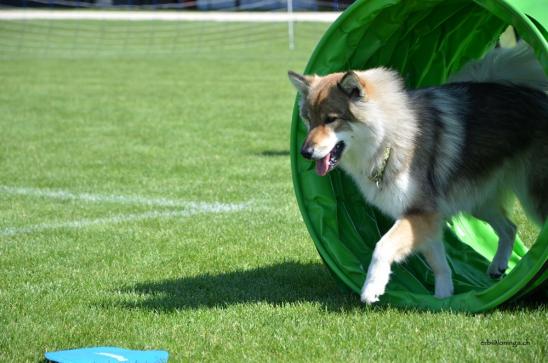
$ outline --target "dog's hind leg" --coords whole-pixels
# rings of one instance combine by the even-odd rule
[[[426,243],[439,239],[441,228],[441,220],[439,215],[430,213],[415,213],[403,217],[397,220],[393,226],[381,239],[377,244],[374,250],[371,262],[368,270],[366,279],[361,292],[361,301],[370,304],[376,302],[384,292],[390,276],[392,263],[402,261],[413,252]]]
[[[497,250],[495,255],[487,271],[490,277],[497,279],[501,277],[505,272],[508,266],[508,261],[512,252],[517,230],[516,226],[505,216],[504,212],[496,213],[483,213],[475,214],[475,216],[488,223],[493,229],[499,238]]]
[[[451,296],[453,292],[452,272],[447,260],[444,246],[442,240],[438,240],[424,245],[420,250],[434,274],[435,282],[435,296],[439,298],[443,298]]]

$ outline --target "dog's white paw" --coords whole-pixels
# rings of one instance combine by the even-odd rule
[[[442,299],[445,298],[449,297],[453,295],[454,289],[451,277],[446,278],[441,278],[438,280],[436,280],[435,287],[435,297]]]
[[[494,279],[498,279],[502,277],[505,273],[506,270],[508,266],[508,260],[506,257],[502,257],[497,253],[493,260],[489,266],[487,272],[490,277]]]
[[[362,302],[368,304],[372,304],[379,301],[379,297],[384,294],[385,290],[385,284],[379,283],[381,284],[377,283],[373,282],[366,282],[363,287],[361,293],[360,298]]]

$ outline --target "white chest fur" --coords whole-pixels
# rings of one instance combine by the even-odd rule
[[[360,189],[366,201],[379,209],[384,213],[394,219],[400,218],[410,204],[415,187],[409,174],[407,171],[399,173],[395,175],[386,174],[379,185],[371,180],[368,172],[354,168],[350,165],[341,165],[345,171],[351,176]]]

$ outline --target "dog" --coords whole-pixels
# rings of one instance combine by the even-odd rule
[[[376,244],[361,293],[361,301],[370,304],[377,302],[384,293],[391,271],[391,265],[402,261],[412,253],[421,252],[435,276],[435,297],[446,298],[453,294],[452,272],[448,264],[442,239],[442,231],[445,221],[460,212],[467,212],[490,225],[499,238],[497,250],[487,272],[494,279],[502,278],[507,268],[516,234],[516,227],[508,217],[510,200],[516,195],[530,219],[539,224],[545,223],[548,213],[548,82],[530,47],[523,42],[511,49],[496,48],[481,61],[472,62],[444,85],[412,90],[405,89],[402,77],[395,71],[383,68],[308,76],[289,71],[289,78],[300,94],[300,116],[309,131],[300,153],[303,157],[314,161],[317,174],[323,177],[338,166],[352,178],[367,201],[395,220],[394,224]]]

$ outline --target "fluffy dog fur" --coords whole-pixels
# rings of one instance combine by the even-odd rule
[[[529,216],[540,225],[548,216],[548,101],[545,75],[528,46],[521,44],[511,50],[496,49],[483,60],[469,65],[449,83],[441,86],[407,91],[400,76],[394,71],[383,68],[330,74],[326,76],[305,76],[289,71],[289,77],[301,95],[301,116],[309,131],[301,152],[304,157],[315,160],[317,173],[323,176],[338,165],[354,179],[366,200],[397,221],[376,245],[361,294],[362,302],[375,303],[383,293],[388,282],[392,263],[401,261],[415,251],[421,251],[435,275],[435,297],[444,298],[453,294],[453,283],[441,236],[444,220],[459,212],[465,211],[490,224],[499,237],[499,246],[487,272],[494,278],[500,278],[505,272],[516,234],[516,226],[508,219],[505,203],[510,192],[517,195]]]

